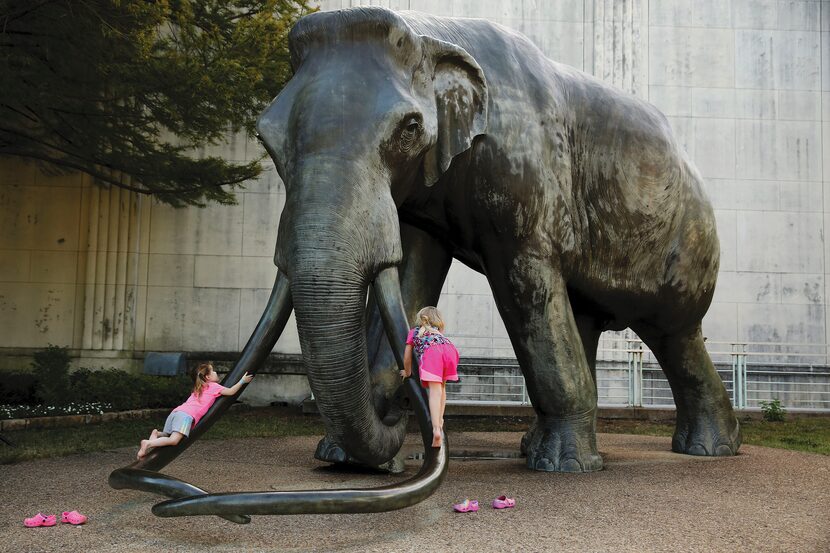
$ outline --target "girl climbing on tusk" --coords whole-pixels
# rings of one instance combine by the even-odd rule
[[[429,392],[429,407],[433,428],[433,438],[432,447],[441,447],[446,399],[446,381],[458,381],[457,366],[459,362],[459,354],[453,343],[443,335],[445,324],[437,307],[427,306],[418,311],[416,325],[409,331],[404,356],[404,369],[399,372],[404,379],[411,375],[413,349],[417,357],[422,386],[427,387]]]

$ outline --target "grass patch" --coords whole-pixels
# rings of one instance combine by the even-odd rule
[[[830,418],[826,417],[818,418],[792,418],[788,415],[792,419],[785,422],[752,421],[743,423],[743,430],[744,442],[748,444],[795,450],[826,455],[830,455]]]
[[[8,464],[27,460],[99,451],[131,446],[138,448],[139,439],[145,438],[153,427],[162,427],[166,414],[153,418],[117,421],[74,427],[7,432],[3,435],[18,447],[10,447],[0,442],[0,464]],[[298,415],[296,409],[247,409],[231,410],[201,439],[206,440],[259,437],[269,438],[287,436],[322,436],[325,430],[319,417]],[[742,421],[744,443],[748,444],[830,455],[830,417],[800,418],[791,417],[787,422]],[[449,419],[448,426],[449,432],[512,431],[526,431],[532,421],[527,418],[505,417],[465,417]],[[670,437],[674,429],[673,423],[658,423],[635,420],[599,420],[597,432],[632,434]],[[410,421],[410,430],[415,432],[414,417]]]
[[[744,444],[785,449],[826,455],[830,455],[830,417],[814,417],[796,418],[789,415],[789,420],[782,422],[773,422],[760,420],[742,420],[741,425]],[[674,423],[656,423],[632,420],[601,420],[598,424],[597,432],[634,434],[671,437],[674,430]]]

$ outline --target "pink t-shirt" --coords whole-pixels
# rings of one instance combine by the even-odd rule
[[[183,412],[194,418],[194,425],[202,418],[222,392],[226,388],[215,382],[207,382],[203,388],[200,395],[191,394],[186,402],[174,409],[174,412],[179,411]]]

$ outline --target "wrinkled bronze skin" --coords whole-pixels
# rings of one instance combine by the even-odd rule
[[[672,450],[695,455],[734,455],[741,443],[740,430],[725,390],[702,343],[701,322],[713,296],[720,258],[713,211],[702,190],[701,178],[673,136],[666,118],[653,106],[567,66],[548,60],[527,38],[484,20],[444,18],[377,8],[356,8],[308,15],[289,34],[293,78],[260,117],[257,130],[286,187],[286,204],[281,216],[275,254],[280,273],[273,297],[230,380],[260,367],[293,308],[310,383],[328,431],[316,455],[323,460],[379,466],[393,458],[403,443],[406,421],[397,371],[408,321],[421,306],[436,304],[453,257],[487,277],[524,375],[537,419],[520,443],[530,468],[543,471],[589,472],[603,467],[596,446],[596,351],[601,331],[632,328],[654,352],[670,383],[678,411]],[[207,500],[194,497],[156,506],[160,515],[222,513],[231,516],[280,511],[280,496],[238,494]],[[223,405],[215,406],[188,441],[131,469],[159,470],[220,415]],[[347,497],[310,499],[307,512],[335,512],[333,505]],[[160,486],[144,473],[113,474],[113,486],[146,479],[147,487]],[[428,455],[429,477],[417,485],[435,486],[442,461]],[[392,507],[425,497],[406,483]],[[198,492],[171,482],[166,494],[175,498]],[[406,387],[411,401],[424,396],[413,381]],[[414,402],[422,426],[430,424],[421,404]]]

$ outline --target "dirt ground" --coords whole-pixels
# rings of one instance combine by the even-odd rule
[[[148,493],[110,489],[106,483],[109,471],[129,463],[137,448],[133,448],[0,466],[0,551],[19,553],[54,552],[226,552],[305,551],[387,552],[428,551],[685,552],[830,552],[830,457],[743,445],[740,456],[725,458],[699,458],[670,453],[670,438],[600,434],[597,441],[606,469],[585,475],[530,472],[516,455],[521,433],[449,433],[451,453],[468,457],[451,460],[447,481],[433,496],[411,508],[380,514],[259,516],[248,525],[236,525],[216,517],[156,518],[149,509],[159,498]],[[408,460],[406,474],[394,476],[342,471],[316,461],[312,457],[317,437],[294,437],[203,442],[194,445],[165,472],[213,491],[373,487],[405,479],[417,471],[420,461]],[[22,526],[23,518],[39,512],[49,514],[77,510],[90,516],[87,525],[29,529]],[[483,504],[479,513],[454,514],[450,504],[466,497],[477,499]],[[493,497],[503,494],[516,498],[517,507],[499,512],[488,507]],[[481,459],[484,452],[507,458]]]

